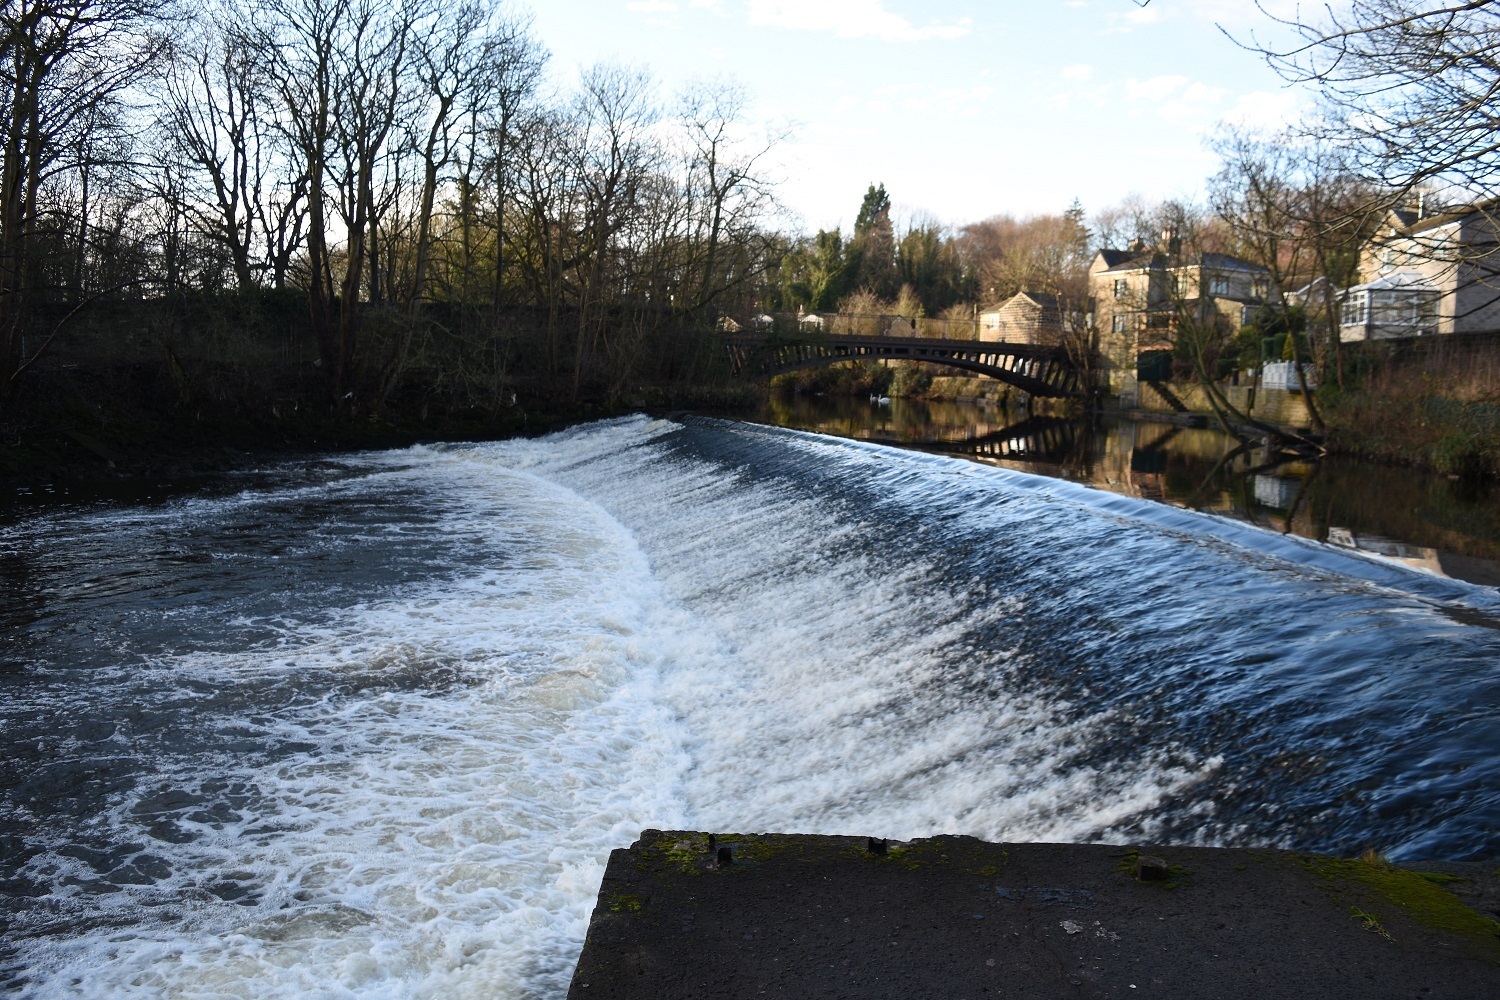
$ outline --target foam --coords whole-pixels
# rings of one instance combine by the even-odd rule
[[[224,623],[221,641],[156,651],[128,669],[187,699],[219,686],[260,685],[299,696],[260,719],[206,718],[297,749],[271,761],[188,761],[158,777],[162,790],[194,786],[198,767],[247,790],[234,818],[211,823],[172,813],[194,836],[188,844],[149,844],[173,875],[88,904],[115,922],[31,950],[34,997],[531,997],[563,994],[610,848],[628,845],[644,826],[912,837],[961,832],[993,840],[1112,841],[1151,839],[1169,805],[1216,778],[1224,759],[1155,740],[1111,757],[1099,734],[1130,722],[1128,707],[1044,682],[1027,651],[998,637],[1038,599],[976,570],[1002,549],[1018,575],[1047,572],[1050,543],[1107,574],[1129,565],[1142,577],[1119,591],[1121,614],[1161,579],[1219,579],[1227,561],[1286,586],[1403,589],[1432,601],[1469,598],[1342,555],[1212,519],[954,460],[737,425],[633,418],[588,425],[539,440],[422,448],[360,457],[339,483],[183,503],[155,513],[61,515],[31,524],[32,538],[154,535],[171,526],[308,500],[365,501],[394,493],[417,499],[429,516],[419,523],[346,527],[313,544],[348,547],[397,532],[423,560],[409,583],[365,592],[329,585],[321,607],[244,610]],[[720,440],[778,456],[771,471],[702,458],[679,442],[704,427]],[[97,823],[118,840],[146,838],[139,794],[116,803]],[[204,892],[214,880],[239,880],[260,894],[253,906],[227,904]],[[90,874],[56,849],[35,860],[36,875]],[[1140,566],[1135,550],[1161,552],[1169,542],[1170,566]],[[1208,821],[1215,801],[1201,795],[1181,807]],[[186,624],[207,612],[178,608]]]
[[[406,997],[522,996],[561,990],[582,937],[609,848],[630,843],[643,826],[680,823],[681,732],[675,718],[658,703],[657,667],[677,639],[665,630],[647,563],[628,535],[588,503],[532,477],[487,471],[482,484],[457,475],[433,483],[438,493],[481,489],[501,494],[508,532],[534,536],[525,572],[483,572],[333,611],[309,625],[281,621],[276,642],[253,653],[174,652],[150,665],[175,684],[230,684],[305,677],[455,670],[465,683],[443,691],[371,688],[368,697],[318,699],[258,724],[276,739],[317,748],[261,769],[225,760],[197,763],[257,791],[236,822],[202,825],[177,817],[196,836],[189,844],[150,846],[170,862],[174,875],[94,904],[113,909],[122,924],[142,902],[171,907],[173,921],[52,943],[32,953],[35,996]],[[229,875],[256,887],[263,901],[247,908],[207,898],[200,886]],[[128,799],[98,821],[125,839],[142,820]],[[54,852],[33,861],[34,875],[64,874],[78,864]],[[497,511],[476,500],[467,523],[448,530],[483,531]],[[159,775],[162,787],[193,785],[196,776],[186,771]]]

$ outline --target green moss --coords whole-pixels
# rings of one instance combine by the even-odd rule
[[[619,893],[611,896],[607,904],[610,912],[617,913],[633,913],[640,912],[643,908],[643,902],[639,897],[628,893]]]
[[[1174,890],[1189,884],[1193,873],[1182,866],[1169,865],[1167,870],[1168,876],[1165,880],[1144,881],[1137,878],[1137,866],[1142,853],[1137,849],[1130,849],[1116,866],[1117,871],[1144,885],[1149,885],[1168,890]]]
[[[1387,865],[1357,860],[1310,857],[1303,859],[1304,868],[1327,881],[1331,889],[1337,890],[1339,883],[1350,883],[1372,891],[1380,900],[1390,905],[1412,920],[1426,927],[1473,941],[1482,945],[1490,961],[1500,961],[1500,923],[1471,909],[1439,883],[1457,880],[1451,877],[1411,871]]]
[[[772,859],[792,854],[805,855],[805,842],[799,838],[767,836],[755,836],[742,839],[719,841],[720,846],[730,846],[735,863],[759,864]]]
[[[1413,873],[1428,881],[1438,885],[1445,885],[1467,881],[1464,877],[1441,873],[1421,872],[1415,872]]]
[[[653,844],[647,855],[649,859],[674,868],[683,873],[696,875],[701,874],[708,851],[707,837],[696,837],[672,842],[662,839]]]

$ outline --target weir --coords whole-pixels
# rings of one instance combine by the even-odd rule
[[[1484,865],[1433,865],[1418,870],[1286,851],[1177,847],[1143,850],[1103,845],[995,844],[953,835],[902,843],[857,837],[713,834],[646,830],[630,849],[613,851],[568,997],[572,1000],[702,1000],[719,997],[978,998],[1240,998],[1244,996],[1470,998],[1500,995],[1499,874]]]

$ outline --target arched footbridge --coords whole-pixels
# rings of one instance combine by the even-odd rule
[[[799,369],[847,361],[890,360],[917,361],[940,365],[999,380],[1036,397],[1061,398],[1080,396],[1085,391],[1076,366],[1061,347],[992,341],[862,336],[821,335],[788,339],[738,334],[724,340],[734,374],[771,376]]]

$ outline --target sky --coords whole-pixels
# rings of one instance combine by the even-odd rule
[[[530,0],[536,35],[550,51],[553,83],[566,89],[584,66],[605,60],[648,68],[667,97],[694,79],[729,78],[749,91],[755,121],[793,127],[768,166],[795,228],[849,228],[869,183],[885,184],[899,222],[921,219],[956,226],[995,215],[1061,213],[1077,198],[1090,213],[1136,193],[1150,199],[1200,197],[1217,164],[1205,141],[1225,119],[1272,127],[1295,117],[1309,95],[1286,87],[1262,60],[1227,37],[1280,39],[1276,24],[1245,0],[1028,0]],[[1262,6],[1282,15],[1296,9],[1293,0],[1270,0]]]

